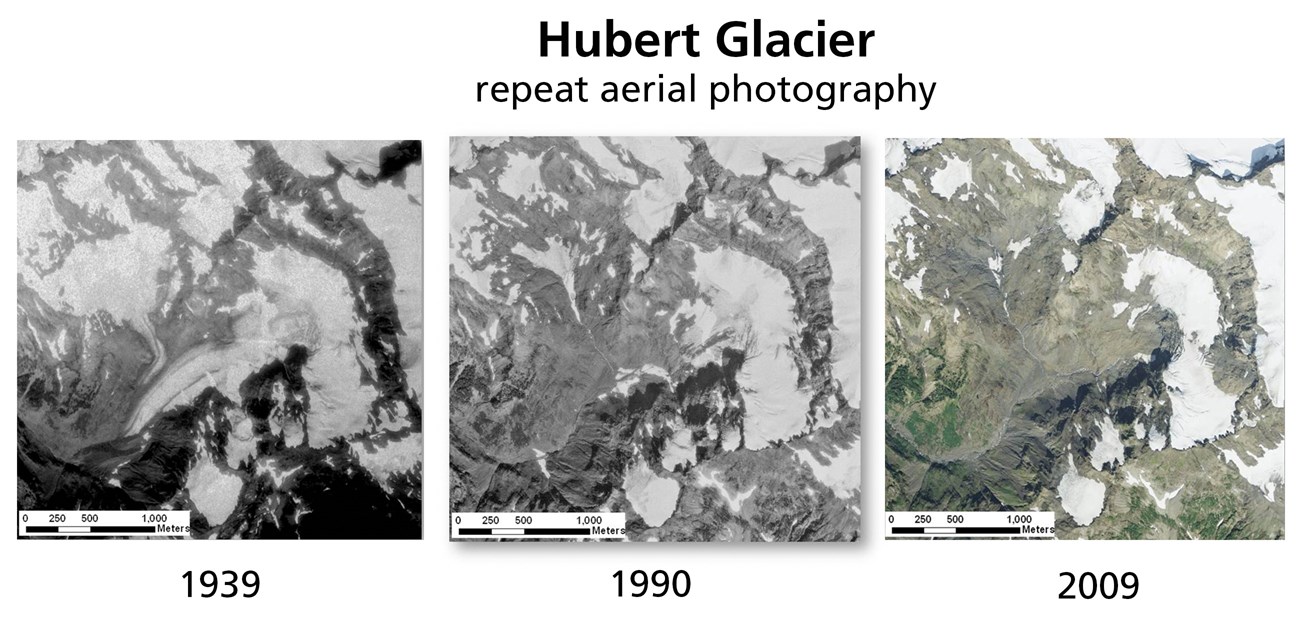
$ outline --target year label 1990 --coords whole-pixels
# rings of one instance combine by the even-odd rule
[[[670,594],[677,597],[685,597],[690,592],[691,584],[689,573],[684,570],[679,570],[670,574],[662,570],[656,570],[648,574],[643,570],[634,570],[629,572],[626,577],[628,583],[631,587],[631,592],[625,595],[625,572],[620,570],[615,572],[612,577],[617,581],[617,596],[644,597],[642,596],[664,597]]]

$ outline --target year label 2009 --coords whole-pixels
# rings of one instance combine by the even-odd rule
[[[1059,594],[1058,599],[1092,599],[1098,597],[1105,599],[1132,599],[1137,595],[1139,588],[1139,580],[1137,574],[1132,572],[1126,572],[1118,576],[1112,572],[1105,572],[1099,575],[1089,572],[1084,572],[1077,575],[1071,572],[1060,572],[1059,576],[1066,579],[1066,584]]]

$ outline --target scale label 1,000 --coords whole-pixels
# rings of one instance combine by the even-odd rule
[[[35,511],[19,511],[19,537],[26,537],[190,537],[190,515],[188,511],[171,510],[151,511],[117,510],[103,510]]]
[[[1049,511],[1010,512],[976,511],[959,512],[953,511],[937,512],[886,512],[886,537],[891,538],[940,538],[944,537],[1023,538],[1055,538],[1055,512]]]
[[[451,538],[456,539],[530,539],[553,538],[576,540],[609,539],[619,540],[626,538],[625,513],[594,512],[590,513],[532,512],[461,512],[451,514]]]

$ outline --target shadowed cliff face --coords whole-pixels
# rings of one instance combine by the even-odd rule
[[[857,537],[860,452],[858,389],[859,177],[857,140],[713,140],[693,138],[453,139],[451,183],[451,356],[452,508],[465,511],[626,511],[630,540],[851,540]]]
[[[1270,234],[1282,226],[1282,149],[1270,143],[1255,166],[1240,165],[1245,175],[1212,171],[1206,161],[1238,167],[1232,155],[1210,156],[1204,142],[1104,140],[946,140],[899,142],[892,153],[902,155],[887,177],[886,338],[887,498],[891,510],[1055,510],[1058,536],[1097,538],[1276,538],[1282,536],[1282,403],[1280,375],[1280,294],[1281,245]]]
[[[422,456],[422,332],[420,246],[422,179],[419,142],[251,142],[183,142],[31,143],[19,145],[19,302],[20,506],[25,508],[190,509],[196,537],[419,537]]]

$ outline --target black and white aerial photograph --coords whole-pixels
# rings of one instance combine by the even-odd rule
[[[861,520],[861,153],[857,137],[549,137],[543,138],[455,137],[450,144],[450,512],[567,512],[624,513],[628,542],[843,542],[859,540]]]
[[[17,144],[17,276],[18,510],[23,511],[155,511],[188,514],[188,537],[199,539],[420,538],[422,525],[423,439],[422,149],[419,141],[22,141]]]

